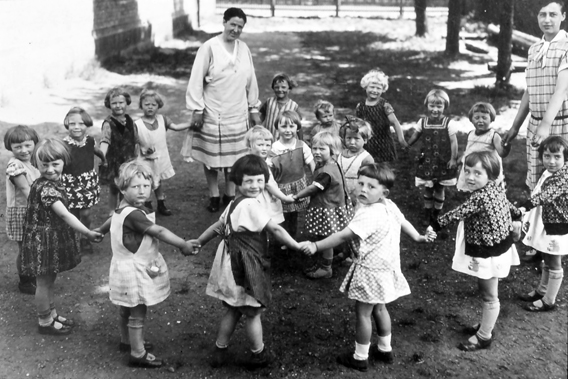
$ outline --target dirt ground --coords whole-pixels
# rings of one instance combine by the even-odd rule
[[[450,238],[422,246],[402,237],[401,266],[413,293],[388,305],[393,325],[394,365],[371,364],[367,375],[336,365],[335,355],[354,347],[354,304],[338,291],[348,267],[335,266],[332,280],[309,281],[300,272],[306,260],[300,253],[276,254],[273,261],[273,304],[262,317],[266,344],[278,355],[273,367],[250,373],[238,364],[247,354],[247,342],[241,324],[230,345],[234,363],[213,371],[206,362],[214,344],[218,321],[223,311],[221,304],[205,295],[205,287],[217,242],[210,242],[198,256],[186,258],[164,243],[160,247],[170,269],[172,293],[168,300],[149,309],[146,338],[156,346],[155,354],[167,360],[165,367],[157,370],[127,368],[127,354],[118,353],[117,309],[108,301],[108,271],[111,255],[108,237],[74,270],[60,274],[56,283],[57,306],[60,313],[74,318],[79,323],[71,335],[61,338],[38,335],[33,297],[18,293],[15,266],[17,245],[6,239],[2,217],[0,241],[2,248],[0,273],[5,279],[0,285],[0,345],[4,358],[0,370],[0,378],[238,378],[261,377],[298,378],[351,378],[368,377],[401,378],[565,378],[567,371],[567,293],[564,285],[559,294],[557,311],[534,315],[523,310],[515,295],[529,291],[540,279],[535,267],[525,265],[513,268],[509,277],[500,281],[501,312],[496,328],[496,338],[490,350],[464,354],[455,347],[467,337],[459,333],[462,327],[479,321],[481,304],[474,279],[450,270],[456,226],[450,228]],[[488,57],[466,54],[453,63],[442,56],[445,19],[431,19],[432,36],[422,40],[413,37],[414,25],[408,20],[250,18],[243,35],[252,52],[263,99],[270,95],[270,79],[275,72],[284,71],[294,76],[301,85],[292,94],[306,119],[312,119],[311,104],[323,97],[337,105],[338,117],[351,112],[364,95],[358,83],[365,71],[379,65],[390,77],[390,90],[384,95],[393,105],[400,120],[409,125],[422,114],[424,94],[439,84],[449,89],[453,114],[459,117],[465,131],[469,125],[462,117],[476,100],[492,101],[500,110],[497,127],[506,127],[511,121],[510,100],[520,100],[520,90],[496,94],[483,87],[494,81],[485,68]],[[204,33],[176,42],[187,50],[170,48],[137,53],[107,66],[113,73],[100,68],[51,92],[43,104],[62,117],[71,105],[84,105],[99,127],[107,112],[101,103],[105,93],[112,85],[127,85],[136,101],[142,86],[153,86],[165,95],[166,105],[162,112],[179,121],[188,116],[184,106],[184,93],[196,45],[210,36]],[[165,183],[168,204],[175,213],[172,217],[158,217],[158,223],[187,238],[194,238],[220,216],[206,212],[207,189],[200,165],[182,162],[179,152],[186,132],[170,132],[168,145],[177,175]],[[410,221],[418,227],[421,214],[421,195],[413,186],[411,152],[402,152],[394,166],[398,179],[391,197]],[[523,140],[516,140],[512,155],[504,161],[511,200],[525,198]],[[26,114],[0,109],[0,127],[26,122]],[[34,124],[41,136],[56,134],[63,136],[66,129],[58,122]],[[94,227],[102,223],[106,213],[108,188],[103,187],[102,202],[95,207]],[[463,198],[451,189],[446,208],[456,206]],[[1,149],[0,166],[4,167],[10,153]],[[0,208],[4,207],[5,192],[0,189]],[[140,114],[133,103],[130,114]],[[210,31],[220,29],[216,21]],[[460,135],[462,151],[465,137]]]

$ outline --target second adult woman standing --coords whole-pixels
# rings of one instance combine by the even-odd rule
[[[222,203],[227,204],[234,198],[235,187],[228,178],[230,168],[238,158],[246,154],[247,150],[244,137],[249,121],[249,108],[251,118],[256,125],[260,123],[258,108],[260,104],[258,97],[259,93],[251,54],[246,44],[238,39],[247,21],[245,13],[240,8],[229,8],[224,12],[222,34],[209,40],[198,50],[191,74],[186,95],[186,104],[188,109],[193,111],[192,126],[195,130],[192,146],[192,157],[203,164],[210,195],[210,202],[207,208],[210,212],[218,212],[220,204],[220,196],[217,171],[221,170],[225,171],[225,192]]]

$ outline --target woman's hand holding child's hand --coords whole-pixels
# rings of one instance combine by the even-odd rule
[[[309,241],[305,241],[300,243],[299,242],[300,248],[300,249],[304,254],[308,255],[312,255],[316,253],[317,252],[317,248],[315,244],[315,243]]]

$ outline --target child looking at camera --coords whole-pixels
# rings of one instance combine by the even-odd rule
[[[277,118],[283,111],[290,110],[298,112],[298,105],[296,102],[289,98],[289,94],[292,89],[297,87],[297,83],[286,74],[284,73],[278,73],[273,77],[271,87],[274,92],[274,96],[266,100],[259,109],[260,117],[262,121],[262,125],[272,133],[274,138],[278,138],[277,127],[275,123]]]
[[[322,131],[330,132],[332,134],[339,136],[340,124],[336,121],[335,116],[334,106],[328,101],[324,100],[319,100],[314,107],[314,111],[317,121],[317,122],[313,127],[310,132],[310,137],[307,142],[311,147],[311,141],[316,134]]]

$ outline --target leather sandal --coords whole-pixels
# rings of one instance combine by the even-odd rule
[[[153,359],[149,359],[147,350],[143,356],[139,358],[131,356],[129,358],[129,366],[134,367],[153,368],[157,368],[161,367],[163,363],[162,360],[156,357],[153,357]]]
[[[212,213],[219,211],[220,205],[220,197],[216,196],[218,197],[210,197],[210,202],[208,206],[207,205],[207,210]]]
[[[475,351],[483,349],[488,349],[491,345],[493,338],[491,338],[487,340],[482,339],[477,336],[476,335],[477,341],[478,342],[474,343],[470,342],[469,340],[464,343],[459,343],[458,347],[460,350],[469,352],[470,351]]]
[[[71,328],[62,324],[61,323],[62,327],[58,329],[58,328],[55,327],[55,323],[60,322],[54,320],[50,325],[46,326],[38,325],[38,331],[40,334],[47,335],[66,335],[70,333],[71,332]]]
[[[131,345],[127,343],[124,343],[120,342],[119,345],[119,351],[124,352],[130,352],[131,348]],[[153,350],[154,347],[152,343],[148,342],[144,342],[143,346],[146,351],[150,351]]]
[[[480,324],[476,324],[472,326],[467,326],[462,329],[462,332],[463,334],[472,335],[476,334],[479,330],[481,325]],[[491,331],[492,337],[492,338],[496,336],[498,334],[494,331],[496,330],[494,328],[492,332]]]
[[[54,317],[54,321],[56,321],[67,327],[71,327],[75,326],[75,322],[71,319],[62,317],[63,316],[57,315],[58,316]]]
[[[556,304],[552,304],[552,305],[546,303],[541,299],[542,306],[541,307],[537,306],[532,303],[525,305],[525,309],[531,312],[545,312],[552,311],[556,309]]]
[[[527,302],[531,302],[531,303],[542,299],[544,296],[535,291],[535,295],[525,294],[518,295],[518,298],[523,301]]]

